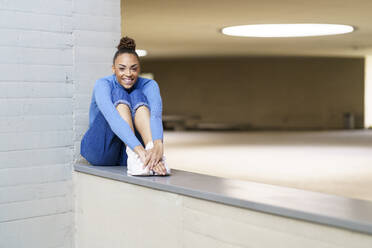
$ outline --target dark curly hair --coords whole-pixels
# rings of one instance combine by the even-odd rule
[[[125,53],[132,54],[134,54],[137,58],[139,61],[139,57],[135,50],[136,46],[134,39],[131,38],[127,36],[123,37],[122,37],[117,47],[118,50],[116,52],[113,58],[113,64],[115,64],[115,61],[118,56]]]

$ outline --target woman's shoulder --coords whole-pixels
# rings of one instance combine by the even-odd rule
[[[158,86],[157,82],[153,79],[142,77],[138,77],[138,79],[139,87],[142,88],[150,86]]]
[[[115,75],[113,74],[111,75],[105,76],[100,78],[96,80],[95,85],[95,87],[107,86],[112,87],[114,86],[115,79]]]
[[[96,83],[101,82],[114,82],[115,78],[115,74],[110,74],[112,75],[105,76],[100,78],[96,80]]]

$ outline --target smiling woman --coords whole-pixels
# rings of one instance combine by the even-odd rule
[[[120,41],[113,59],[112,69],[114,74],[97,80],[94,87],[89,115],[90,125],[81,142],[81,155],[93,165],[128,165],[127,173],[134,176],[139,175],[143,176],[154,175],[170,175],[170,170],[166,164],[163,154],[162,101],[158,84],[153,80],[139,77],[140,69],[139,57],[135,50],[135,41],[128,37],[123,37]]]

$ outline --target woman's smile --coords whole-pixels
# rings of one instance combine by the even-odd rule
[[[127,77],[123,78],[124,83],[128,84],[132,84],[133,80],[133,78],[130,78]]]

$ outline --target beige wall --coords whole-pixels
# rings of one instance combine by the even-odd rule
[[[303,129],[312,129],[343,128],[343,112],[354,112],[356,127],[363,127],[364,77],[364,60],[356,58],[300,58],[292,57],[280,58],[261,57],[257,58],[216,58],[165,60],[142,60],[142,71],[154,73],[155,79],[160,84],[165,114],[199,114],[204,122],[242,123],[249,124],[256,128]]]
[[[204,200],[136,185],[76,172],[74,172],[76,217],[76,248],[100,248],[104,247],[117,248],[127,247],[136,248],[149,247],[176,248],[180,247],[185,248],[259,248],[263,247],[310,248],[370,248],[372,244],[372,236],[352,231],[279,216]]]

